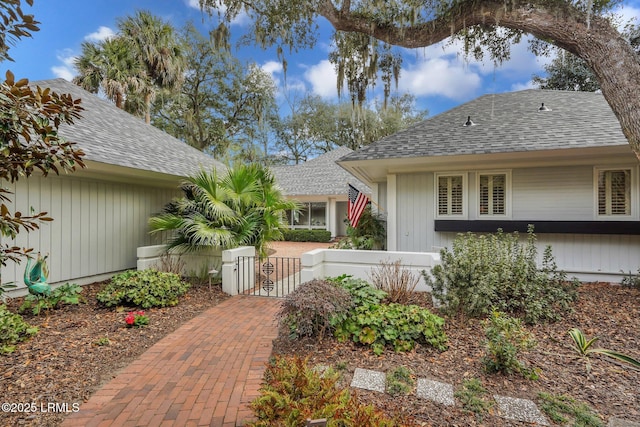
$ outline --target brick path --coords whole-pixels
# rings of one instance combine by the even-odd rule
[[[212,426],[217,427],[240,426],[252,416],[246,405],[257,396],[265,365],[271,353],[273,340],[277,333],[275,317],[281,302],[272,298],[237,296],[225,301],[193,319],[157,343],[94,394],[87,402],[81,405],[80,411],[68,417],[61,426]]]

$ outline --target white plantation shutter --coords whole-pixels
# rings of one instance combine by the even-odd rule
[[[506,205],[506,175],[504,174],[479,175],[479,201],[480,215],[505,215],[507,206]]]
[[[438,176],[438,215],[463,215],[463,180],[462,176]]]
[[[631,172],[628,168],[624,170],[607,170],[599,171],[598,176],[598,215],[631,215],[631,199],[630,195],[631,185]]]

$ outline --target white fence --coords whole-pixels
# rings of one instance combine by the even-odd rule
[[[439,253],[372,251],[328,249],[317,249],[303,254],[301,258],[301,283],[316,279],[339,276],[344,274],[370,281],[372,270],[380,267],[382,262],[393,263],[399,260],[400,266],[414,273],[419,279],[416,291],[430,291],[422,276],[421,271],[429,271],[440,262]],[[186,275],[194,275],[199,276],[214,268],[219,271],[222,277],[222,290],[226,293],[232,295],[238,294],[238,259],[248,259],[255,256],[255,247],[240,247],[235,249],[225,250],[214,250],[208,253],[201,252],[196,254],[171,254],[169,259],[174,263],[178,258],[185,263],[184,271]],[[160,268],[165,252],[165,245],[138,247],[138,256],[137,269]],[[245,280],[255,280],[255,274],[250,271]],[[252,283],[243,285],[251,287]],[[246,270],[248,266],[240,266]],[[255,268],[253,264],[248,268]]]
[[[149,268],[154,268],[162,270],[169,264],[180,267],[181,275],[186,276],[203,278],[208,277],[210,271],[214,269],[220,272],[222,261],[222,250],[219,248],[211,248],[206,250],[195,252],[183,252],[171,251],[167,254],[165,245],[154,245],[154,246],[137,247],[137,270],[143,270]]]
[[[412,272],[420,279],[416,291],[428,291],[432,290],[425,283],[421,273],[424,270],[429,272],[436,265],[440,263],[439,253],[374,251],[327,249],[316,249],[302,255],[302,266],[301,279],[302,283],[309,281],[316,278],[333,277],[345,274],[366,280],[370,280],[372,270],[378,268],[383,262],[390,263],[400,261],[400,266]]]

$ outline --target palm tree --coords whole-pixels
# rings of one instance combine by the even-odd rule
[[[119,21],[118,26],[122,37],[129,45],[136,58],[141,62],[145,84],[140,87],[139,94],[145,108],[144,114],[146,123],[150,123],[151,105],[158,89],[173,89],[180,85],[183,79],[183,73],[185,65],[181,47],[175,29],[169,24],[147,11],[137,11],[135,15]]]
[[[75,60],[74,64],[79,73],[72,82],[93,93],[98,93],[100,89],[105,93],[106,97],[115,103],[118,108],[124,109],[128,93],[136,90],[140,85],[140,65],[131,52],[125,41],[117,36],[98,43],[84,42],[82,46],[82,54]]]
[[[264,166],[254,164],[240,166],[228,170],[221,178],[215,170],[210,172],[202,171],[187,180],[182,187],[184,197],[168,204],[160,214],[150,218],[150,227],[153,233],[167,231],[174,232],[168,247],[188,251],[192,251],[217,246],[227,249],[243,245],[254,245],[261,257],[266,255],[268,242],[283,239],[282,230],[286,227],[283,220],[286,211],[299,208],[295,202],[287,200],[275,183],[274,177]]]

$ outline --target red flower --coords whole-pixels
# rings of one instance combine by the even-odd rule
[[[127,325],[133,325],[135,321],[135,316],[133,312],[129,312],[125,318],[125,323],[126,321]]]

